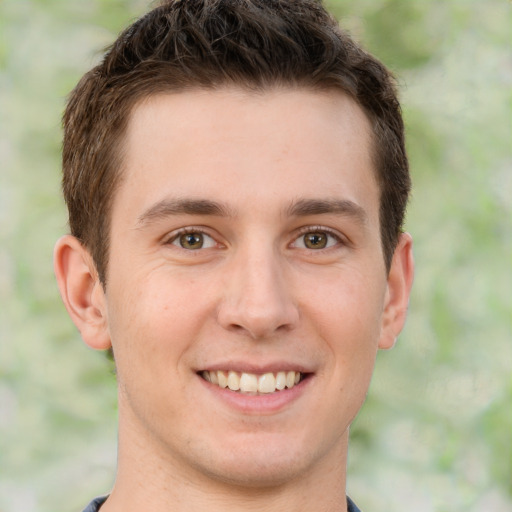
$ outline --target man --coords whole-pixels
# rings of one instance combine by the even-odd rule
[[[345,492],[348,427],[364,401],[378,348],[391,348],[403,325],[413,276],[412,239],[401,228],[410,185],[400,110],[390,75],[381,64],[358,47],[315,0],[184,0],[164,2],[121,34],[100,64],[84,76],[72,94],[64,116],[63,187],[69,211],[71,234],[58,241],[55,251],[55,269],[63,300],[84,341],[93,349],[113,349],[119,388],[119,450],[117,480],[108,498],[95,499],[86,511],[117,512],[126,511],[357,511]]]

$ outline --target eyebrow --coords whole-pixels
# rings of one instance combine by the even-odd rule
[[[220,203],[203,199],[163,199],[144,211],[137,219],[137,227],[141,228],[153,222],[175,215],[196,215],[219,216],[223,217],[232,216],[232,213],[228,207]]]
[[[299,199],[291,204],[285,212],[291,216],[303,216],[327,214],[333,214],[352,217],[362,224],[366,224],[368,220],[368,216],[364,208],[354,202],[349,200],[333,199]]]
[[[144,211],[137,219],[137,228],[142,228],[149,224],[174,215],[200,215],[226,217],[235,216],[234,212],[227,206],[221,203],[204,199],[163,199]],[[362,224],[367,223],[368,217],[366,211],[360,206],[350,200],[330,199],[300,199],[292,202],[285,211],[285,215],[299,217],[312,215],[333,214],[352,217]]]

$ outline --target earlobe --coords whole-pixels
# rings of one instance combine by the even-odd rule
[[[405,323],[410,295],[414,274],[414,264],[412,247],[413,243],[410,233],[402,233],[396,247],[388,276],[386,293],[379,345],[380,349],[388,349],[392,348]]]
[[[102,350],[110,348],[111,344],[108,328],[106,303],[103,288],[99,280],[92,258],[87,250],[78,239],[70,235],[65,235],[57,241],[54,251],[54,270],[62,299],[69,314],[79,331],[85,343],[93,349]]]

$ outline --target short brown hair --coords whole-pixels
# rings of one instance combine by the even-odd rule
[[[367,114],[373,127],[374,160],[380,188],[380,227],[385,262],[388,269],[401,231],[410,187],[408,164],[404,143],[404,127],[393,77],[382,63],[360,48],[316,0],[167,0],[138,20],[121,34],[107,52],[102,62],[87,73],[71,93],[63,119],[64,132],[63,155],[63,191],[68,208],[71,233],[79,239],[92,254],[101,282],[106,286],[111,204],[121,177],[123,136],[133,107],[140,100],[156,93],[201,88],[210,89],[230,85],[259,91],[278,86],[341,90],[351,96]]]

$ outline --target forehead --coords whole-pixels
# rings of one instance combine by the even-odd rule
[[[354,200],[363,198],[378,201],[378,191],[373,166],[370,122],[362,110],[351,98],[339,91],[322,92],[300,89],[274,89],[258,93],[226,88],[215,90],[199,90],[151,96],[135,106],[130,117],[125,138],[123,180],[120,192],[133,205],[139,200],[153,203],[166,195],[180,196],[227,201],[234,208],[248,204],[247,200],[257,196],[262,200],[288,201],[309,195]]]

